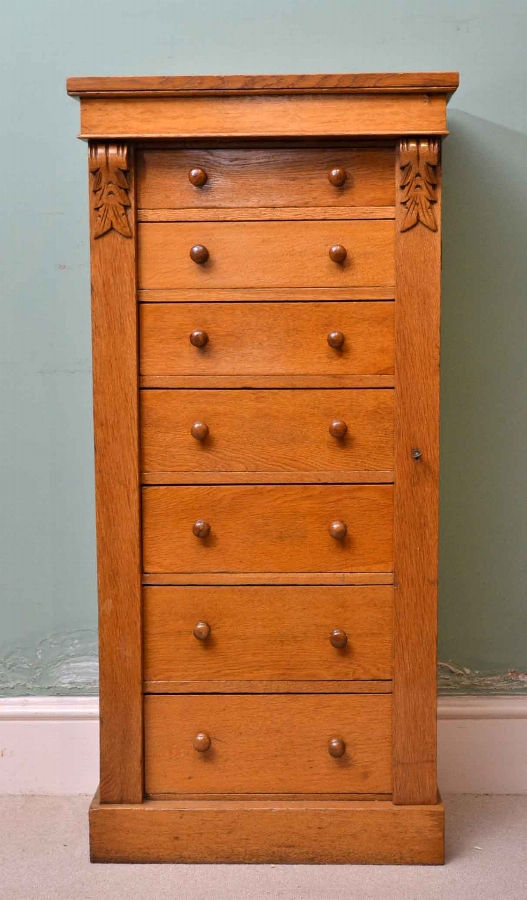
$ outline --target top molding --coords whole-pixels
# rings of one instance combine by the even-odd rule
[[[406,136],[413,138],[446,135],[446,103],[458,84],[458,73],[401,73],[389,74],[203,76],[71,78],[67,81],[68,93],[79,98],[81,107],[81,138],[92,141],[181,140],[207,139],[228,140],[259,139],[382,138]]]
[[[72,77],[67,80],[67,91],[71,96],[109,98],[117,96],[142,97],[146,95],[179,96],[197,96],[306,94],[400,93],[441,93],[451,95],[458,87],[460,75],[456,72],[429,72],[421,73],[312,74],[293,75],[153,76]]]

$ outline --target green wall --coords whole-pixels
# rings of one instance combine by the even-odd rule
[[[77,140],[79,105],[65,94],[66,76],[79,75],[461,70],[461,86],[450,105],[451,136],[445,144],[441,582],[440,586],[440,658],[459,673],[440,667],[442,687],[452,690],[520,690],[527,682],[507,671],[526,672],[527,420],[526,344],[527,328],[527,89],[527,4],[522,0],[362,0],[267,0],[182,2],[122,0],[2,0],[0,120],[3,124],[1,197],[1,374],[0,693],[93,692],[96,688],[96,606],[91,412],[86,147]]]

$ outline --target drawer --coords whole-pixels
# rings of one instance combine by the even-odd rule
[[[297,792],[316,793],[389,793],[392,789],[391,758],[391,697],[387,695],[289,695],[146,696],[144,700],[145,728],[145,788],[148,795],[175,793],[293,793]],[[334,737],[344,742],[344,753],[339,759],[329,755],[328,744]],[[197,751],[194,745],[197,734],[210,738],[210,749]],[[203,737],[200,746],[207,745]]]
[[[144,303],[140,305],[140,366],[142,375],[304,375],[393,374],[393,337],[394,303],[390,301],[363,302],[340,302],[176,303]],[[191,343],[190,335],[196,331],[205,332],[206,345],[198,348]],[[328,345],[328,334],[339,331],[344,339],[340,348]]]
[[[151,486],[143,488],[143,564],[146,573],[298,572],[389,572],[393,564],[393,485],[309,485],[241,485]],[[331,523],[344,523],[347,533],[340,541],[330,536]],[[197,522],[209,523],[210,531],[207,537],[196,537],[192,531]]]
[[[384,206],[393,206],[395,187],[395,162],[392,148],[266,150],[262,149],[206,150],[202,149],[148,150],[138,152],[137,207],[154,209],[165,208],[293,207]],[[345,175],[344,184],[332,184],[328,178],[335,167],[344,170],[332,179],[338,182]],[[205,184],[194,185],[189,178],[190,169],[202,169],[192,177],[200,183],[206,176]]]
[[[142,390],[141,395],[141,422],[142,468],[144,472],[282,472],[291,471],[308,472],[336,470],[341,473],[359,470],[388,470],[393,468],[393,390]]]
[[[394,283],[394,225],[392,221],[329,221],[143,223],[138,226],[138,280],[140,289],[192,288],[196,289],[264,287],[269,288],[377,286],[388,286]],[[210,256],[205,263],[199,264],[190,259],[190,249],[197,245],[205,246]],[[340,263],[329,258],[329,249],[335,245],[341,245],[348,251],[345,260]]]
[[[364,586],[310,586],[294,587],[276,586],[146,587],[143,595],[144,680],[148,682],[237,680],[369,680],[392,678],[393,586]]]

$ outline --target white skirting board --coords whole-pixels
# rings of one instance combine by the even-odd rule
[[[31,697],[27,698],[0,698],[0,794],[93,794],[98,783],[98,701],[96,697]],[[439,788],[442,793],[469,793],[512,794],[527,793],[527,696],[442,696],[438,703],[438,720]]]

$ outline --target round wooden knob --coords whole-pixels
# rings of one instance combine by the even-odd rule
[[[199,538],[205,538],[209,536],[210,530],[210,525],[207,521],[200,519],[195,521],[192,527],[193,534]]]
[[[207,174],[205,170],[199,167],[194,167],[190,169],[188,176],[190,183],[194,186],[199,188],[203,187],[206,183],[208,179]]]
[[[344,630],[336,628],[332,631],[329,638],[330,642],[333,647],[337,649],[341,649],[345,647],[347,643],[348,638],[347,634]]]
[[[341,264],[344,262],[347,256],[347,250],[343,245],[337,244],[330,247],[329,252],[330,259],[336,263]]]
[[[207,332],[200,330],[196,330],[191,333],[189,340],[194,347],[201,348],[205,347],[208,342],[209,338]]]
[[[209,251],[204,245],[198,244],[191,247],[190,252],[190,257],[196,264],[203,265],[208,261],[209,257]]]
[[[193,628],[193,635],[197,640],[201,641],[205,641],[209,637],[211,630],[210,626],[207,622],[203,621],[199,621]]]
[[[195,750],[201,753],[205,752],[209,750],[211,746],[211,739],[209,735],[204,732],[199,732],[194,738],[193,742],[193,746]]]
[[[347,175],[346,170],[342,167],[336,167],[332,168],[328,174],[328,178],[331,184],[336,187],[340,187],[343,186],[347,179]]]
[[[345,340],[345,336],[342,332],[338,331],[331,331],[327,337],[327,341],[330,347],[337,349],[341,349],[343,345]]]
[[[332,737],[328,743],[328,751],[331,756],[335,758],[341,758],[344,754],[346,750],[346,745],[343,739],[336,737]]]
[[[340,520],[336,520],[331,523],[329,527],[329,532],[332,538],[340,541],[344,539],[347,533],[347,528],[346,523]]]
[[[192,426],[190,432],[192,437],[199,441],[204,441],[207,437],[209,433],[209,428],[207,424],[202,422],[195,422]]]
[[[334,419],[331,423],[329,427],[329,432],[331,436],[341,439],[346,435],[348,428],[346,423],[342,420]]]

